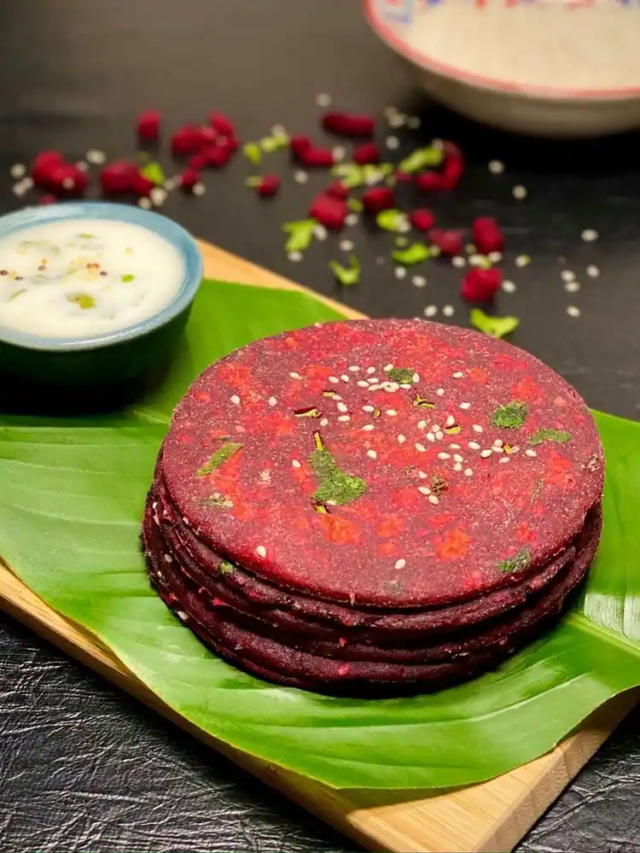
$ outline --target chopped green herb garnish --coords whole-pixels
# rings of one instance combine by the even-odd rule
[[[274,133],[270,136],[262,138],[260,141],[260,146],[264,152],[271,153],[288,148],[290,141],[289,135],[285,132],[278,133]]]
[[[511,316],[505,316],[501,317],[488,315],[480,309],[475,308],[470,311],[470,321],[472,326],[479,330],[496,338],[501,339],[515,330],[518,326],[520,321],[517,317]]]
[[[393,368],[387,372],[388,378],[392,381],[401,384],[413,384],[413,377],[415,372],[413,368]]]
[[[374,418],[380,418],[382,413],[380,409],[374,409],[374,413],[373,411],[372,416]]]
[[[387,209],[379,212],[376,217],[376,222],[378,226],[384,230],[396,233],[402,231],[407,225],[409,220],[406,214],[396,209]]]
[[[224,575],[231,574],[235,571],[235,567],[230,563],[226,561],[222,561],[218,568],[218,572]]]
[[[318,433],[314,433],[315,448],[308,461],[320,483],[318,488],[313,495],[314,502],[321,504],[345,505],[356,499],[365,492],[367,487],[364,480],[345,473],[340,470],[334,457],[325,447]]]
[[[315,504],[314,505],[314,510],[319,513],[322,514],[328,514],[328,510],[327,509],[323,504],[317,503]]]
[[[448,484],[443,478],[436,474],[431,481],[431,489],[432,493],[438,496],[448,489]]]
[[[317,223],[315,219],[302,220],[284,223],[281,229],[290,236],[285,245],[285,250],[287,253],[306,250],[313,240],[314,233],[314,229]]]
[[[523,426],[528,414],[528,405],[520,401],[513,401],[508,404],[498,407],[493,413],[491,417],[492,424],[503,429],[518,429]]]
[[[248,142],[243,147],[243,154],[248,161],[253,165],[259,165],[262,160],[262,150],[259,144],[255,142]]]
[[[161,165],[155,161],[151,161],[145,165],[140,170],[140,174],[144,177],[151,181],[157,186],[163,186],[165,179],[165,175]]]
[[[196,476],[201,477],[209,475],[232,457],[242,448],[243,444],[232,442],[228,442],[218,449],[205,464],[198,470]]]
[[[332,170],[333,175],[340,178],[345,187],[351,189],[363,186],[365,182],[363,167],[353,163],[345,163],[334,166]]]
[[[567,443],[572,437],[570,432],[545,428],[541,428],[529,438],[529,443],[533,445],[537,445],[547,441],[559,443]]]
[[[533,505],[538,498],[542,492],[544,487],[544,482],[543,478],[538,478],[536,481],[535,486],[530,499],[530,504]]]
[[[348,207],[351,211],[357,212],[361,212],[364,208],[363,202],[358,199],[354,198],[348,198],[346,203]]]
[[[360,280],[361,268],[360,262],[356,256],[349,256],[350,267],[345,267],[336,261],[330,261],[329,266],[339,283],[345,286],[349,286],[357,284]]]
[[[200,502],[204,505],[218,508],[232,508],[233,502],[229,499],[218,493],[217,493],[212,496],[204,499]]]
[[[68,301],[77,304],[82,310],[86,310],[95,307],[95,299],[91,296],[87,294],[79,294],[67,297]]]
[[[414,265],[422,262],[430,257],[430,251],[428,247],[420,243],[415,243],[405,249],[397,250],[392,253],[393,259],[404,265]]]
[[[315,407],[309,407],[311,408],[301,409],[294,412],[295,417],[299,417],[303,418],[307,417],[314,418],[320,418],[323,414]]]
[[[367,164],[362,167],[364,177],[364,181],[369,187],[381,181],[386,177],[392,174],[395,170],[395,165],[388,163],[382,163],[380,164]]]
[[[435,408],[435,403],[432,402],[425,398],[418,395],[413,399],[413,406],[421,408]]]
[[[407,238],[403,236],[398,236],[394,241],[395,245],[401,248],[408,246],[409,242],[408,238]]]
[[[124,274],[126,275],[122,275],[121,280],[123,282],[130,282],[135,280],[135,275],[131,274]]]
[[[531,557],[529,549],[521,549],[514,557],[504,560],[495,562],[499,571],[503,573],[511,573],[520,570],[526,569],[530,563]]]
[[[449,427],[444,428],[443,432],[448,435],[453,435],[461,433],[461,426],[456,424]]]
[[[429,147],[417,149],[405,159],[401,161],[398,167],[399,171],[408,174],[418,172],[426,168],[438,167],[442,162],[444,155],[441,148]]]
[[[322,391],[323,397],[329,398],[333,398],[337,396],[337,392],[334,391],[330,389]]]

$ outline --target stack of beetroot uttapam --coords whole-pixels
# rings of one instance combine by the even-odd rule
[[[228,661],[272,682],[325,692],[364,695],[434,689],[469,678],[494,666],[545,628],[586,574],[599,542],[604,466],[602,449],[592,417],[575,390],[531,355],[479,333],[419,321],[373,320],[318,325],[252,343],[211,366],[195,381],[177,408],[159,457],[145,512],[143,536],[151,580],[164,600],[207,645]]]

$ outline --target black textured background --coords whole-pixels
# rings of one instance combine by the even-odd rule
[[[640,410],[638,292],[640,164],[638,134],[603,142],[547,143],[521,140],[469,124],[421,101],[394,59],[367,30],[355,0],[4,0],[0,4],[0,206],[5,212],[32,200],[13,197],[8,169],[44,148],[58,148],[78,160],[92,146],[118,158],[134,152],[133,119],[139,110],[158,106],[171,124],[204,119],[211,108],[231,114],[244,140],[261,136],[277,121],[293,132],[317,133],[316,93],[329,92],[340,107],[379,114],[388,104],[422,114],[423,128],[406,149],[433,137],[454,138],[464,148],[471,165],[461,189],[434,203],[444,224],[465,226],[477,214],[495,214],[503,223],[510,247],[504,268],[519,290],[499,297],[498,310],[519,315],[523,323],[512,340],[543,358],[575,384],[593,406],[634,418]],[[94,853],[160,851],[348,851],[355,846],[8,620],[0,617],[0,852],[87,851]],[[466,311],[456,295],[459,272],[442,266],[430,266],[428,287],[420,290],[394,278],[392,264],[376,265],[375,258],[388,254],[388,239],[357,226],[344,235],[355,241],[365,269],[361,284],[341,295],[326,267],[328,259],[340,257],[335,243],[316,244],[300,264],[292,264],[283,254],[280,223],[305,216],[309,198],[327,179],[317,175],[305,188],[293,183],[284,155],[271,161],[286,178],[282,194],[272,202],[260,203],[242,185],[248,167],[240,161],[221,175],[207,176],[207,195],[196,200],[173,194],[164,210],[198,235],[374,315],[418,316],[427,304],[455,306],[453,321],[465,322]],[[628,720],[519,848],[523,851],[640,851],[640,749],[635,736],[639,714]],[[579,294],[566,294],[558,273],[572,268],[583,286]],[[489,159],[502,159],[508,168],[503,176],[491,176],[485,167]],[[587,245],[579,237],[584,228],[596,228],[601,239]],[[518,183],[530,191],[525,202],[515,202],[510,191]],[[513,261],[521,252],[531,256],[531,265],[519,270]],[[596,280],[584,275],[586,264],[596,264],[602,272]],[[582,309],[578,320],[567,317],[567,304]]]

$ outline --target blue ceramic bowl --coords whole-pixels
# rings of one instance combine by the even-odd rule
[[[142,374],[155,364],[167,358],[181,336],[202,278],[202,259],[194,239],[182,228],[166,217],[134,207],[119,204],[82,202],[60,204],[17,212],[0,218],[0,238],[24,229],[66,219],[102,219],[135,224],[151,231],[167,241],[179,252],[184,262],[184,279],[176,296],[163,310],[139,323],[108,334],[70,339],[49,338],[26,334],[0,325],[0,372],[38,382],[62,385],[102,385],[129,380]]]

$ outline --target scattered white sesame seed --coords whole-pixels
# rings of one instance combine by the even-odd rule
[[[394,150],[398,149],[400,145],[400,141],[398,137],[392,136],[388,136],[386,139],[386,145],[390,150]]]
[[[379,384],[370,384],[368,390],[372,392],[375,391],[380,390],[383,386]]]
[[[437,424],[433,424],[431,427],[431,431],[432,431],[435,433],[439,431],[440,431],[441,427]]]
[[[89,164],[84,161],[76,161],[75,166],[79,171],[86,172],[89,170]]]
[[[343,146],[335,146],[332,150],[333,157],[335,162],[339,162],[343,161],[346,155],[346,148]]]
[[[454,307],[450,305],[447,305],[443,306],[442,312],[444,316],[449,317],[453,316],[453,315],[455,311]]]
[[[386,414],[391,417],[393,417],[397,416],[397,411],[392,409],[388,409],[390,410],[386,410]]]
[[[393,369],[394,366],[393,363],[389,363],[383,368],[384,372],[388,373],[389,372]]]
[[[322,418],[320,421],[320,426],[324,426],[323,427],[327,426],[329,422],[327,418]]]
[[[324,93],[319,93],[316,97],[315,101],[318,106],[325,108],[330,106],[332,102],[332,98],[330,94]]]
[[[143,209],[149,210],[151,207],[151,202],[149,198],[145,197],[142,197],[138,199],[138,206],[142,208]]]
[[[315,238],[320,241],[325,241],[328,237],[328,231],[325,226],[319,223],[314,227],[313,232]]]
[[[492,448],[493,453],[502,454],[504,451],[503,447],[494,445]]]
[[[510,457],[507,455],[505,456],[504,456],[498,461],[501,463],[505,463],[510,461]]]
[[[25,190],[29,190],[30,189],[34,186],[34,181],[29,177],[25,177],[20,182],[22,186]]]
[[[375,450],[371,449],[367,451],[367,456],[373,459],[376,459],[377,457],[377,453]]]
[[[233,395],[230,397],[230,401],[235,405],[239,405],[240,403],[240,397],[237,395]]]
[[[483,458],[487,458],[491,456],[493,451],[490,449],[484,449],[479,455]]]
[[[339,241],[339,247],[341,251],[349,252],[353,250],[355,245],[353,241],[346,239]]]
[[[150,193],[150,197],[153,204],[157,207],[162,206],[166,199],[168,194],[164,188],[160,187],[154,187]]]
[[[453,443],[452,443],[449,445],[450,449],[459,450],[461,449],[461,446],[457,444]]]
[[[294,173],[294,181],[299,184],[306,184],[309,179],[309,175],[303,170],[296,170]]]
[[[512,191],[513,197],[517,200],[523,200],[527,195],[527,189],[522,185],[515,185]]]
[[[464,470],[464,475],[468,477],[472,476],[473,472],[471,468],[468,468]]]
[[[364,405],[362,408],[362,410],[366,412],[371,413],[375,411],[375,409],[373,406],[369,405]]]
[[[597,278],[599,276],[600,272],[599,268],[595,265],[589,265],[586,269],[587,275],[588,275],[593,278]]]
[[[491,263],[495,264],[499,263],[502,259],[502,253],[498,251],[493,251],[488,254],[488,258]]]
[[[406,440],[406,438],[403,434],[399,434],[397,437],[397,440],[399,444],[403,444]]]
[[[26,165],[18,163],[12,166],[10,170],[11,177],[17,180],[23,177],[26,173]]]
[[[192,191],[193,195],[200,197],[204,195],[206,191],[205,185],[201,183],[197,183],[193,186]]]
[[[62,181],[62,185],[64,189],[69,190],[73,189],[75,186],[75,182],[73,178],[69,177],[70,178],[66,178]]]
[[[493,160],[488,163],[488,169],[490,173],[495,174],[502,174],[504,171],[504,165],[501,161],[497,160]]]
[[[423,312],[426,317],[432,317],[436,315],[438,310],[437,306],[433,305],[428,305],[424,310]]]
[[[572,293],[580,291],[581,287],[580,283],[576,281],[572,281],[570,282],[566,282],[564,286],[565,292]]]
[[[265,558],[267,553],[265,547],[263,546],[258,546],[256,549],[256,554],[262,558]]]
[[[339,380],[337,377],[333,376],[329,376],[328,379],[329,382],[335,384],[339,382]]]
[[[423,471],[419,470],[418,473],[419,478],[422,479],[428,479],[428,475]]]
[[[459,454],[454,454],[453,459],[454,457],[454,461],[460,463],[464,461],[462,456]]]
[[[292,467],[297,468],[301,468],[301,464],[297,459],[293,459],[295,460],[292,460]]]
[[[165,553],[163,556],[165,562],[169,563],[169,564],[173,562],[173,558],[169,553]]]
[[[407,116],[401,113],[394,113],[388,117],[388,122],[391,127],[395,128],[399,128],[405,125],[407,121]]]
[[[464,372],[460,371],[459,371],[452,374],[453,378],[458,379],[464,378]]]
[[[341,377],[340,377],[343,382],[347,383],[350,381],[350,377],[346,374],[342,374]]]
[[[405,267],[396,267],[394,271],[394,274],[397,279],[403,279],[407,276],[407,271]]]
[[[426,278],[424,276],[416,275],[411,278],[412,283],[415,287],[422,288],[426,286],[427,282]]]
[[[349,410],[348,409],[347,405],[341,402],[340,401],[337,405],[338,410],[341,412],[346,412]]]
[[[372,366],[371,366],[367,368],[367,374],[372,374],[376,372],[376,368]]]
[[[365,424],[362,428],[363,431],[370,431],[374,430],[374,425],[372,424]]]
[[[524,454],[530,457],[536,457],[537,455],[536,451],[532,449],[527,449]]]
[[[417,423],[418,429],[426,429],[427,424],[426,421],[422,420]]]
[[[483,431],[483,427],[477,424],[473,424],[472,427],[473,430],[478,433],[482,433]]]
[[[441,452],[439,453],[438,454],[438,458],[442,460],[446,460],[450,458],[451,458],[449,453],[445,452]]]
[[[453,426],[455,423],[455,418],[451,415],[449,415],[446,420],[446,426]]]
[[[395,563],[395,569],[403,569],[406,565],[406,560],[402,558]]]
[[[574,306],[567,306],[566,311],[569,316],[575,318],[579,317],[581,315],[581,311],[578,307]]]
[[[470,243],[465,245],[465,249],[467,253],[473,255],[476,251],[476,247],[474,244]]]
[[[435,442],[435,434],[432,432],[427,432],[426,435],[427,440],[431,442]]]
[[[494,442],[494,446],[497,447],[502,447],[504,443],[505,442],[501,439],[497,438]]]
[[[521,255],[515,258],[515,263],[517,267],[522,268],[526,266],[531,262],[531,258],[527,255]]]
[[[428,496],[431,492],[430,487],[420,486],[419,485],[418,490],[421,494],[426,495]]]
[[[268,404],[271,406],[275,406],[277,403],[277,399],[273,396],[271,396],[268,401]]]
[[[297,380],[301,380],[302,378],[300,374],[296,372],[290,372],[289,374],[292,379]]]
[[[368,386],[368,382],[365,380],[359,380],[358,379],[357,384],[360,387],[367,388]]]
[[[349,371],[354,372],[358,372],[360,371],[360,367],[357,365],[353,365],[348,367]]]
[[[440,502],[439,501],[438,497],[434,495],[430,495],[428,498],[429,502],[435,505],[436,505]]]
[[[574,272],[570,270],[564,270],[559,274],[564,282],[569,282],[575,280],[576,277]]]
[[[473,441],[468,443],[468,448],[474,450],[480,450],[481,447],[477,442]]]
[[[341,415],[336,419],[340,422],[346,422],[350,421],[350,416],[348,415]]]
[[[458,472],[462,470],[462,464],[458,462],[456,462],[453,467],[454,469],[454,471]]]
[[[466,410],[470,408],[471,404],[467,402],[464,402],[460,404],[460,409]]]
[[[581,234],[581,239],[586,242],[593,242],[597,240],[599,236],[598,232],[593,229],[584,229]]]
[[[485,256],[477,253],[474,253],[469,258],[469,263],[473,266],[480,267],[485,266],[487,262]]]
[[[345,217],[345,222],[347,226],[354,226],[358,224],[359,220],[359,216],[355,213],[350,213]]]
[[[419,443],[416,443],[414,446],[416,447],[414,448],[420,452],[425,452],[426,450],[425,446]]]
[[[86,152],[85,158],[89,163],[98,165],[103,164],[106,160],[106,155],[103,151],[92,149]]]
[[[23,187],[21,183],[16,183],[18,184],[13,185],[12,192],[18,197],[20,197],[24,195],[26,191]]]
[[[445,392],[445,389],[443,388],[439,388],[436,390],[436,394],[439,396],[443,396]]]
[[[440,430],[435,433],[435,437],[437,440],[441,440],[444,438],[444,434],[443,431]]]
[[[454,256],[451,261],[452,265],[457,268],[461,268],[465,267],[467,262],[465,258],[461,256]]]
[[[517,288],[515,283],[509,280],[502,281],[502,289],[504,292],[511,293],[515,292]]]
[[[333,394],[332,399],[333,399],[337,401],[341,401],[342,399],[342,397],[341,396],[337,394]]]
[[[302,260],[303,256],[302,252],[298,251],[293,251],[287,254],[287,256],[290,261],[294,262],[298,262]]]
[[[510,454],[514,454],[520,451],[520,447],[516,445],[510,447],[509,452]]]

